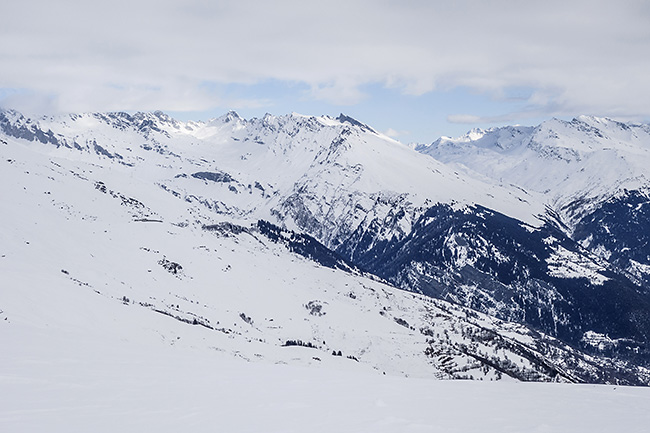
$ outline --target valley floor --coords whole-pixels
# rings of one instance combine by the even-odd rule
[[[25,329],[19,334],[22,341],[12,341],[4,325],[0,331],[0,430],[7,432],[134,432],[138,431],[173,432],[185,431],[238,432],[499,432],[645,432],[650,424],[650,388],[634,387],[506,382],[445,381],[388,376],[355,367],[356,363],[343,362],[325,367],[309,367],[244,361],[213,350],[89,338],[75,331],[53,338],[46,328]]]

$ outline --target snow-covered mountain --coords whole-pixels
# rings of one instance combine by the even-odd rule
[[[650,125],[620,122],[609,119],[590,116],[580,116],[569,122],[556,119],[549,120],[536,127],[509,127],[473,131],[457,139],[441,138],[429,145],[418,146],[417,150],[460,170],[477,173],[501,184],[517,185],[529,192],[541,193],[548,210],[545,217],[591,252],[611,264],[647,290],[650,284],[650,243],[648,237],[650,221],[646,204],[650,199]]]
[[[650,126],[645,124],[629,124],[591,116],[580,116],[569,122],[557,119],[546,121],[536,127],[505,127],[486,130],[474,130],[464,136],[455,139],[443,137],[428,145],[417,146],[417,150],[431,156],[440,161],[466,167],[489,178],[505,184],[512,183],[522,188],[543,194],[547,203],[560,212],[568,224],[581,215],[567,206],[578,200],[608,199],[623,189],[632,190],[647,188],[649,181],[647,168],[650,164]]]
[[[225,353],[252,361],[357,369],[420,377],[580,381],[648,384],[647,357],[649,302],[643,287],[600,256],[589,252],[567,233],[548,223],[547,194],[453,167],[424,156],[353,119],[293,115],[246,120],[232,112],[208,122],[179,122],[162,113],[87,114],[29,119],[14,111],[0,112],[3,213],[0,227],[2,276],[8,288],[0,291],[3,326],[15,345],[22,339],[56,338],[61,334]]]

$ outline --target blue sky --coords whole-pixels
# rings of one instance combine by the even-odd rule
[[[532,92],[528,89],[513,89],[508,97],[497,99],[462,87],[416,95],[405,94],[398,89],[391,89],[377,83],[360,86],[361,98],[353,104],[342,104],[311,98],[308,85],[270,80],[251,85],[206,85],[211,91],[221,94],[224,99],[235,101],[232,108],[245,118],[260,117],[266,113],[283,114],[294,112],[303,114],[336,116],[341,113],[351,116],[405,143],[423,143],[430,142],[443,135],[452,136],[462,135],[472,128],[488,128],[496,125],[517,123],[508,119],[497,121],[454,121],[453,116],[467,111],[469,106],[475,115],[488,117],[497,113],[522,112],[525,108],[527,96]],[[224,114],[222,106],[208,111],[173,111],[168,113],[181,120],[206,119]],[[529,117],[522,115],[517,116],[520,124],[537,125],[546,118],[533,115]],[[258,100],[260,106],[246,106],[245,102],[240,107],[236,101],[251,101]]]
[[[516,124],[534,125],[550,117],[570,118],[584,113],[640,122],[650,119],[650,10],[648,1],[552,0],[537,3],[508,0],[479,1],[393,0],[267,1],[245,0],[114,0],[110,2],[24,0],[3,5],[3,16],[15,17],[0,26],[0,106],[34,114],[92,111],[138,111],[163,110],[181,119],[207,120],[233,109],[246,118],[294,112],[313,115],[346,113],[404,142],[430,142],[442,135],[458,136],[472,128]]]

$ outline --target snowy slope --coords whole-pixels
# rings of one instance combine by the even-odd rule
[[[61,118],[26,119],[14,112],[4,112],[0,121],[2,129],[0,183],[4,200],[1,226],[1,271],[8,288],[0,292],[0,308],[12,346],[36,332],[36,338],[123,341],[138,345],[224,353],[244,360],[422,377],[647,383],[649,370],[627,362],[586,355],[545,334],[441,301],[403,292],[351,268],[329,269],[296,254],[298,241],[322,251],[341,245],[350,233],[378,229],[374,240],[408,240],[415,222],[440,200],[454,212],[472,214],[480,202],[534,223],[540,208],[532,195],[464,175],[420,155],[349,118],[319,118],[294,115],[245,120],[232,113],[205,123],[180,123],[160,113],[74,115]],[[286,226],[280,243],[260,230],[260,218]],[[319,240],[294,236],[285,229],[299,229]]]
[[[359,232],[376,244],[419,245],[442,220],[431,220],[432,209],[443,209],[467,230],[445,233],[446,248],[454,252],[449,267],[481,263],[482,249],[506,253],[511,242],[500,243],[480,230],[499,232],[488,222],[505,218],[481,205],[520,219],[511,221],[535,239],[543,230],[535,216],[542,212],[542,197],[456,170],[424,158],[350,118],[318,118],[295,115],[246,120],[232,113],[206,123],[180,123],[161,113],[73,115],[62,118],[27,119],[12,111],[0,114],[0,276],[0,430],[16,432],[158,431],[325,432],[506,431],[645,432],[650,396],[646,387],[520,383],[524,381],[587,382],[618,384],[649,384],[650,370],[632,362],[603,357],[624,342],[596,332],[585,333],[584,345],[596,347],[597,357],[521,324],[500,320],[459,305],[400,290],[361,270],[339,253],[350,247],[359,255],[366,245],[349,241]],[[551,266],[557,273],[590,272],[597,285],[609,277],[604,265],[577,252],[563,240],[547,238]],[[477,219],[487,225],[468,230]],[[493,254],[498,260],[519,260]]]
[[[255,226],[224,225],[204,214],[203,206],[180,200],[154,185],[126,175],[122,165],[87,163],[49,156],[11,139],[2,148],[2,194],[5,199],[0,232],[2,236],[2,273],[6,288],[0,294],[5,329],[12,343],[17,345],[23,333],[44,332],[55,340],[59,334],[151,345],[168,345],[226,353],[252,361],[353,367],[400,375],[448,378],[470,376],[487,380],[510,376],[522,379],[578,381],[647,381],[647,372],[583,355],[556,341],[517,325],[505,323],[450,304],[401,291],[358,274],[327,268],[290,252],[284,245],[264,236]]]
[[[571,226],[597,203],[610,198],[624,190],[647,189],[650,183],[648,172],[650,165],[650,126],[643,124],[629,124],[591,116],[580,116],[569,122],[555,119],[544,122],[536,127],[507,127],[484,130],[474,130],[464,136],[455,139],[443,137],[428,145],[419,145],[417,150],[442,162],[466,168],[503,184],[514,184],[526,190],[541,193],[546,204],[559,213],[565,223]],[[595,203],[591,206],[576,208],[569,205],[579,201]]]
[[[429,145],[418,146],[417,150],[464,171],[478,173],[496,182],[518,186],[526,191],[539,193],[547,209],[545,218],[602,260],[650,293],[650,218],[647,205],[650,201],[650,128],[648,124],[625,123],[605,118],[581,116],[569,122],[553,119],[534,127],[505,127],[482,131],[477,129],[458,139],[442,138]]]
[[[54,145],[48,147],[49,151],[83,158],[76,149],[90,161],[98,157],[112,158],[121,165],[128,165],[183,193],[201,198],[206,190],[190,176],[197,172],[217,172],[229,174],[229,181],[209,184],[210,199],[228,203],[233,216],[268,215],[268,208],[290,212],[286,201],[299,192],[306,192],[333,205],[328,215],[320,215],[315,200],[304,203],[314,218],[334,220],[340,225],[356,227],[354,221],[344,220],[343,214],[352,213],[358,218],[359,214],[349,202],[348,196],[361,196],[364,208],[385,197],[402,196],[414,208],[421,207],[424,203],[455,202],[462,204],[478,203],[532,223],[538,222],[534,216],[543,210],[524,193],[515,189],[498,187],[461,174],[436,161],[424,161],[408,147],[376,132],[369,127],[343,115],[338,118],[305,116],[294,114],[283,116],[267,115],[260,119],[244,120],[233,112],[207,122],[179,122],[160,112],[129,115],[124,113],[88,114],[28,119],[14,111],[5,111],[0,116],[0,125],[7,134]],[[260,197],[269,201],[260,206]]]
[[[76,335],[64,335],[54,340],[46,333],[35,330],[32,335],[22,334],[23,341],[0,354],[2,373],[0,380],[0,425],[4,431],[23,433],[39,431],[80,433],[91,431],[99,433],[156,431],[163,433],[190,430],[198,432],[220,431],[284,433],[315,432],[460,432],[513,433],[538,431],[588,433],[619,431],[644,433],[649,421],[650,389],[642,387],[548,384],[507,382],[445,381],[384,376],[353,368],[355,363],[347,363],[349,368],[308,368],[292,365],[273,365],[265,363],[247,363],[216,352],[171,346],[138,344],[124,340],[84,339]],[[6,326],[0,322],[0,335],[6,335]]]

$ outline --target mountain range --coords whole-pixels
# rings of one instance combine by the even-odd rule
[[[0,111],[1,182],[3,209],[0,220],[0,266],[6,288],[0,291],[0,319],[16,345],[25,340],[81,338],[180,347],[186,350],[215,351],[252,362],[285,363],[321,368],[360,369],[393,375],[483,380],[553,381],[650,385],[650,188],[650,126],[582,116],[570,121],[552,119],[536,127],[508,127],[471,131],[461,138],[441,138],[430,144],[405,145],[348,116],[269,115],[247,120],[232,112],[206,122],[180,122],[163,113],[90,113],[30,118],[12,110]]]

